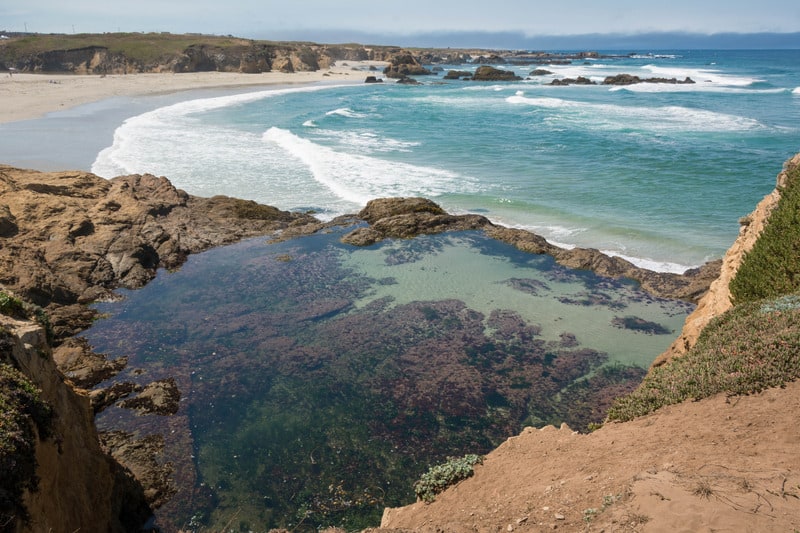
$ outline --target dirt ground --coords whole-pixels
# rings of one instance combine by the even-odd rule
[[[800,532],[800,382],[781,388],[746,397],[719,396],[660,409],[657,413],[626,423],[609,424],[591,434],[578,434],[565,427],[528,428],[487,455],[483,464],[476,466],[474,476],[440,494],[432,504],[420,503],[385,511],[381,527],[371,533],[395,531],[448,532],[546,531],[551,530],[599,532]]]

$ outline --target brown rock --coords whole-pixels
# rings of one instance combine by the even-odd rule
[[[477,68],[472,78],[473,81],[515,81],[523,79],[510,71],[496,68],[487,65],[483,65]]]
[[[0,283],[27,300],[52,310],[59,309],[57,334],[59,338],[77,331],[86,324],[80,317],[86,311],[70,306],[110,296],[110,291],[117,287],[138,288],[153,278],[158,268],[177,268],[189,254],[252,236],[272,233],[288,227],[317,221],[313,217],[285,212],[251,202],[224,197],[202,198],[191,196],[173,186],[167,179],[148,175],[133,175],[106,180],[89,173],[75,172],[42,173],[0,165],[0,205],[10,206],[5,215],[6,229],[13,222],[15,230],[6,232],[0,251]],[[69,311],[75,311],[78,324],[70,328]],[[0,209],[0,226],[4,214]]]
[[[446,213],[440,206],[429,200],[422,198],[384,198],[370,201],[358,216],[372,225],[368,228],[359,228],[341,238],[344,243],[361,246],[373,244],[385,238],[409,238],[423,234],[431,234],[457,230],[478,229],[491,225],[487,218],[477,215],[465,215],[457,216]]]

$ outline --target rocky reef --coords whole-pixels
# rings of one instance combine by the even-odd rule
[[[641,268],[621,258],[609,256],[595,249],[581,248],[566,249],[555,246],[542,237],[531,232],[494,225],[485,217],[473,214],[453,215],[447,213],[432,201],[420,198],[374,199],[358,214],[359,218],[368,222],[369,226],[356,229],[343,237],[342,242],[359,246],[371,245],[386,238],[409,238],[417,235],[469,229],[483,229],[488,236],[512,245],[525,252],[550,255],[561,265],[571,268],[592,271],[602,276],[616,279],[627,278],[637,281],[644,290],[655,296],[697,302],[719,273],[720,261],[713,261],[683,274],[656,272]]]

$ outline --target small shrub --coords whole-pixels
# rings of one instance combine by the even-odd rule
[[[36,305],[28,303],[3,291],[0,291],[0,314],[12,317],[18,319],[29,319],[35,321],[44,328],[49,342],[53,339],[53,329],[48,315],[42,308]]]
[[[442,492],[450,486],[473,475],[475,464],[482,464],[484,457],[473,454],[468,454],[461,458],[449,457],[446,463],[432,467],[414,484],[414,488],[417,498],[428,503],[434,501],[436,495]]]
[[[0,291],[0,314],[17,318],[25,318],[26,314],[23,306],[23,302],[19,299],[10,295],[5,292]]]

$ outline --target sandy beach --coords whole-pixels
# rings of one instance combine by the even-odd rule
[[[354,83],[363,82],[367,75],[374,74],[367,70],[372,63],[382,69],[383,65],[376,62],[362,62],[350,61],[340,63],[331,68],[312,72],[245,74],[224,72],[170,73],[157,73],[114,75],[82,75],[7,73],[0,74],[0,101],[4,102],[0,109],[0,123],[4,123],[39,118],[50,112],[65,110],[79,105],[119,96],[140,96],[172,93],[203,88],[233,88],[238,87],[301,84],[350,81]]]

